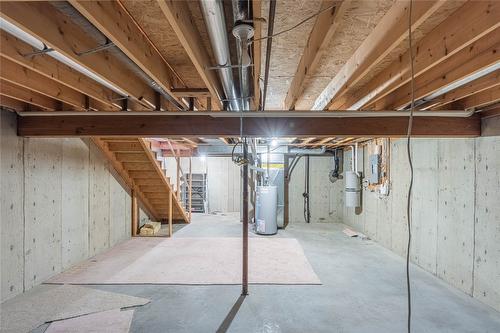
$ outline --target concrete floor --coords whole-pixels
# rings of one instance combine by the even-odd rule
[[[324,285],[318,286],[292,286],[288,285],[250,286],[250,295],[241,300],[239,286],[174,286],[136,285],[96,286],[96,288],[152,299],[151,303],[135,310],[131,332],[333,332],[402,332],[406,330],[406,308],[405,265],[403,259],[372,241],[346,237],[342,232],[344,225],[331,223],[296,223],[281,231],[277,237],[293,237],[299,239],[310,262]],[[417,267],[412,267],[413,305],[413,332],[500,332],[500,313],[455,289]],[[174,237],[240,236],[242,227],[235,216],[194,215],[192,224],[178,229]]]

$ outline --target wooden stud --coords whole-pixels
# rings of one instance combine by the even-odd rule
[[[132,189],[131,191],[132,199],[131,215],[132,221],[131,219],[132,229],[132,236],[136,236],[138,232],[139,228],[139,211],[138,202],[137,198],[136,191]]]
[[[169,191],[169,196],[168,215],[169,233],[169,237],[172,237],[173,233],[172,223],[173,211],[173,195],[172,191]]]

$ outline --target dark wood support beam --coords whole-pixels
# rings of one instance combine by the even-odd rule
[[[204,114],[179,115],[164,113],[152,116],[151,113],[142,115],[132,114],[79,114],[75,113],[70,115],[60,115],[54,114],[49,116],[24,114],[19,116],[18,123],[18,136],[59,137],[115,136],[142,137],[187,137],[191,136],[214,137],[233,137],[240,136],[240,118],[231,116],[216,117]],[[402,137],[406,135],[408,120],[407,116],[375,117],[300,117],[291,115],[278,117],[247,117],[243,119],[243,135],[251,137],[352,137]],[[415,116],[413,124],[412,135],[423,137],[474,137],[480,135],[480,120],[478,116],[464,117]]]

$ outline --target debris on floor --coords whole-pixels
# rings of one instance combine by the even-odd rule
[[[156,222],[150,221],[142,226],[140,229],[140,235],[143,236],[152,236],[157,235],[161,228],[161,222]]]
[[[343,231],[343,233],[347,235],[349,237],[358,237],[364,240],[369,240],[370,238],[362,233],[354,231],[354,230],[347,228],[346,227]]]
[[[5,333],[10,332],[14,333],[29,332],[34,329],[45,323],[77,317],[93,313],[116,309],[128,308],[145,305],[151,301],[147,299],[111,292],[103,291],[91,288],[71,285],[40,285],[21,295],[15,297],[6,301],[1,304],[1,313],[2,319],[0,323],[0,332]]]
[[[52,322],[45,332],[46,333],[98,333],[102,332],[113,333],[125,333],[129,332],[134,312],[134,310],[126,310],[115,309],[111,310],[90,314],[68,319]]]

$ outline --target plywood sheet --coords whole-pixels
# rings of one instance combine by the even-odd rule
[[[290,32],[273,38],[273,42],[270,62],[269,81],[266,102],[266,109],[282,109],[285,96],[295,72],[310,32],[314,23],[314,18]],[[274,33],[280,32],[294,25],[305,18],[317,12],[322,2],[318,0],[278,0],[276,6],[276,11],[274,27]],[[268,22],[269,6],[269,0],[262,1],[261,14]],[[266,49],[266,41],[263,42],[261,52],[262,66],[261,71],[262,77],[264,76]],[[262,26],[262,36],[267,36],[267,23]]]
[[[128,333],[130,328],[134,312],[134,310],[127,310],[113,309],[115,310],[110,310],[77,317],[54,322],[50,324],[45,333],[96,333],[100,332],[117,333]]]
[[[192,88],[204,88],[205,86],[191,61],[160,8],[156,0],[139,1],[131,0],[126,0],[122,2],[126,8],[153,43],[158,49],[167,62],[180,77],[185,86]]]
[[[474,297],[491,306],[500,311],[500,203],[500,137],[476,138],[476,191],[475,224],[474,291]]]
[[[318,96],[329,82],[333,78],[366,38],[393,4],[395,0],[353,0],[345,11],[343,16],[338,18],[340,23],[333,37],[326,48],[326,51],[320,60],[316,70],[312,73],[304,92],[304,96]],[[313,98],[299,99],[296,105],[296,109],[310,109],[314,103],[314,99]]]
[[[41,282],[60,271],[62,266],[61,245],[61,225],[62,153],[62,143],[60,139],[25,139],[25,158],[25,241],[25,289],[28,289]]]
[[[90,214],[89,225],[89,255],[94,255],[109,247],[110,242],[109,237],[110,224],[109,219],[110,214],[109,210],[110,204],[109,186],[110,176],[108,169],[108,163],[106,159],[100,151],[94,144],[89,145],[90,150],[89,171],[89,188],[90,192],[89,197],[89,210]]]
[[[24,180],[23,143],[23,138],[16,136],[16,114],[2,110],[0,112],[1,119],[0,144],[0,184],[1,198],[0,203],[1,257],[0,264],[2,268],[9,267],[1,270],[1,301],[5,300],[23,291],[24,257],[24,251],[23,247],[24,237],[24,232],[23,185]]]
[[[52,283],[103,284],[241,284],[241,238],[172,238],[164,239],[159,242],[153,238],[135,238],[116,246],[111,250],[49,280]],[[269,238],[251,237],[249,245],[249,282],[259,284],[320,284],[319,278],[314,272],[297,240],[292,238]],[[133,261],[130,259],[129,253],[140,253],[140,257]]]
[[[47,322],[76,317],[92,313],[109,310],[143,305],[148,303],[150,300],[131,296],[84,287],[65,285],[61,286],[49,285],[42,285],[34,288],[28,292],[2,303],[2,319],[0,323],[0,328],[2,332],[10,333],[29,332],[35,328]]]
[[[439,144],[439,166],[438,170],[439,180],[439,207],[437,257],[437,275],[452,285],[469,294],[472,294],[472,280],[474,237],[474,192],[475,188],[474,179],[474,141],[469,139],[440,139]]]
[[[85,143],[79,139],[62,139],[62,204],[61,219],[62,241],[61,245],[62,261],[62,269],[69,268],[69,267],[88,257],[88,233],[89,219],[88,221],[89,184],[88,180],[89,174],[89,149]]]

